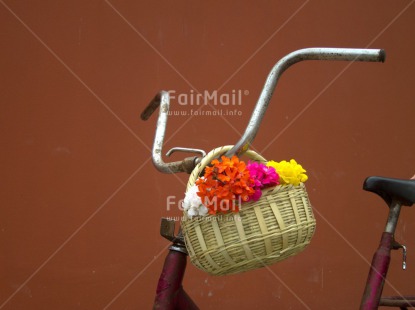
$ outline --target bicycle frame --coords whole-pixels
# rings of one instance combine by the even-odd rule
[[[155,303],[153,309],[188,309],[192,310],[198,308],[184,290],[182,286],[182,281],[183,279],[187,261],[187,254],[179,251],[170,250],[166,258],[160,278],[157,286]]]
[[[407,296],[381,297],[391,258],[391,251],[402,248],[403,252],[403,269],[406,269],[406,247],[395,241],[394,236],[402,205],[411,206],[415,201],[415,180],[400,180],[388,178],[376,177],[368,177],[364,184],[364,189],[375,193],[381,196],[385,201],[389,208],[388,219],[378,248],[373,257],[368,277],[360,307],[361,310],[369,310],[376,309],[380,306],[400,307],[402,309],[406,309],[406,307],[415,307],[415,296]]]
[[[361,304],[360,309],[364,310],[375,309],[378,307],[383,289],[385,280],[389,267],[391,256],[391,251],[394,247],[394,234],[398,218],[400,213],[401,205],[399,202],[393,202],[390,208],[388,219],[385,230],[382,235],[379,246],[373,257]]]
[[[227,152],[225,156],[241,155],[248,149],[255,137],[280,77],[290,66],[304,60],[327,60],[346,61],[385,62],[385,52],[380,49],[317,48],[307,48],[290,53],[277,62],[269,74],[246,129],[240,140]],[[182,285],[186,264],[187,251],[180,230],[178,236],[174,236],[174,222],[162,218],[161,235],[173,242],[168,254],[158,283],[154,309],[198,309],[196,305],[184,291]],[[168,91],[160,91],[141,114],[142,120],[147,120],[156,109],[160,107],[152,153],[153,165],[161,172],[166,173],[191,172],[201,158],[195,156],[186,158],[181,161],[165,163],[162,158],[162,151],[167,122],[170,103]],[[384,269],[388,267],[390,259],[390,251],[393,246],[391,235],[387,233],[382,239],[381,246],[375,254],[374,263],[375,269],[369,277],[364,303],[374,304],[380,297],[379,290],[374,288],[380,287],[380,293],[383,287],[382,277]],[[174,148],[167,152],[167,156],[176,151],[201,153],[204,157],[204,151],[191,148]],[[363,309],[373,309],[368,307]]]

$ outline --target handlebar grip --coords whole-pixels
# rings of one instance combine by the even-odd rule
[[[148,120],[155,110],[160,106],[161,100],[163,93],[168,93],[164,91],[162,91],[156,94],[156,95],[143,111],[140,116],[142,120]]]

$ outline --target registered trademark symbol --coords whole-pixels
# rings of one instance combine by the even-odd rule
[[[249,90],[244,90],[244,95],[247,95],[245,96],[249,95]]]

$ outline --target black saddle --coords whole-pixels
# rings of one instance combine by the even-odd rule
[[[376,176],[372,176],[367,178],[364,182],[363,189],[377,194],[385,200],[389,206],[393,200],[398,201],[403,205],[408,206],[412,206],[415,202],[415,180],[401,179],[389,178]]]

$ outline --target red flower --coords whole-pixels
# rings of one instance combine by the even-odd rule
[[[255,182],[250,177],[249,171],[246,167],[245,162],[241,161],[234,155],[231,159],[225,156],[221,156],[222,161],[215,159],[211,162],[212,167],[206,167],[204,177],[197,180],[196,184],[199,190],[198,194],[201,198],[202,202],[209,210],[209,214],[215,214],[219,212],[226,212],[230,211],[237,212],[239,211],[239,203],[242,201],[248,201],[250,196],[255,192],[253,188]]]

